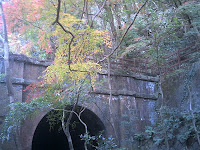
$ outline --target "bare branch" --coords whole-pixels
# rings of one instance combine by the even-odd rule
[[[43,29],[41,27],[36,25],[32,22],[27,20],[23,20],[18,18],[16,18],[17,20],[27,23],[31,24],[32,26],[38,28],[39,29]]]
[[[91,22],[90,28],[91,26],[92,28],[94,20],[96,17],[97,16],[98,16],[100,12],[101,12],[105,5],[107,1],[108,0],[105,0],[102,5],[98,12],[96,13]]]
[[[81,114],[85,111],[86,108],[85,107],[78,113],[74,111],[76,110],[69,110],[61,109],[51,108],[52,110],[59,111],[63,111],[63,117],[65,118],[64,112],[69,113],[74,113],[82,124],[85,126],[86,133],[88,133],[87,125],[85,124],[81,118]],[[62,126],[64,127],[65,126],[62,121]],[[62,117],[62,119],[63,119],[63,118]]]
[[[55,21],[51,24],[53,25],[58,24],[62,29],[65,33],[70,34],[72,37],[69,43],[69,47],[67,48],[69,48],[68,55],[68,62],[69,70],[72,71],[87,72],[89,71],[82,71],[71,69],[71,65],[70,67],[71,61],[71,46],[75,37],[72,32],[66,29],[65,28],[59,21],[60,11],[61,4],[61,0],[58,0],[57,13]]]
[[[53,110],[57,111],[61,111],[69,113],[74,113],[82,124],[85,126],[86,134],[88,132],[87,127],[87,126],[83,121],[81,118],[81,114],[85,111],[86,108],[85,107],[78,113],[74,111],[76,110],[68,110],[62,109],[50,108]],[[64,113],[63,116],[65,117]],[[63,126],[65,125],[63,124],[62,124]],[[63,118],[62,117],[62,119],[63,119]]]
[[[8,96],[11,104],[12,103],[14,102],[14,90],[11,79],[10,65],[9,58],[9,45],[7,31],[6,22],[3,9],[2,1],[0,1],[0,12],[1,18],[3,25],[3,33],[4,37],[1,37],[5,40],[3,40],[4,54],[4,63],[6,78],[6,83],[8,94]]]
[[[51,2],[53,6],[56,7],[56,6],[52,0],[50,0],[50,4]]]
[[[58,0],[57,11],[56,19],[52,24],[52,25],[56,24],[59,20],[60,12],[61,0]]]
[[[133,19],[133,20],[126,30],[121,39],[118,45],[114,48],[110,54],[106,56],[102,59],[97,62],[98,63],[99,63],[105,60],[109,57],[113,55],[115,51],[119,48],[126,35],[133,24],[134,24],[137,17],[140,12],[145,5],[147,4],[148,0],[145,1],[145,2],[136,13]]]
[[[0,40],[3,44],[4,42],[4,40],[2,36],[0,34]]]

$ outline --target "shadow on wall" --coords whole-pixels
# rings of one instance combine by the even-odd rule
[[[57,120],[58,122],[54,127],[54,128],[50,130],[50,125],[48,121],[48,115],[53,112],[52,111],[45,115],[39,123],[36,129],[33,137],[32,146],[32,150],[68,150],[68,142],[66,137],[61,127],[61,122]],[[101,120],[91,111],[87,109],[81,114],[81,119],[87,124],[89,133],[94,136],[94,135],[98,135],[101,131],[105,131],[105,127]],[[84,126],[83,126],[75,115],[73,115],[71,122],[70,128],[70,132],[72,137],[74,148],[76,150],[83,150],[84,148],[84,141],[80,140],[80,134],[84,134],[85,130]],[[91,150],[94,148],[90,148],[87,150]]]

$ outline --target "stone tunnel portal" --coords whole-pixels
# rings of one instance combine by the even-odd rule
[[[50,111],[49,113],[44,116],[37,126],[36,130],[35,130],[32,142],[32,150],[68,150],[69,148],[67,139],[61,127],[61,123],[58,119],[56,120],[57,124],[55,124],[53,129],[51,128],[50,130],[50,125],[48,120],[48,116],[53,113],[55,113],[55,111]],[[89,133],[93,136],[98,135],[101,131],[105,131],[105,127],[101,120],[99,119],[97,115],[88,109],[85,109],[83,113],[81,114],[81,118],[87,125]],[[80,135],[85,133],[85,129],[84,127],[79,120],[76,115],[73,115],[71,122],[70,129],[70,133],[72,137],[74,148],[76,150],[83,150],[84,148],[84,143],[85,142],[80,139]],[[91,146],[89,149],[93,149]]]

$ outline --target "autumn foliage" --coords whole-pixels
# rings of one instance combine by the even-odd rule
[[[10,42],[10,46],[13,47],[14,52],[26,54],[30,56],[31,52],[37,51],[42,54],[46,53],[46,54],[54,52],[55,57],[52,65],[47,68],[43,77],[44,81],[41,83],[34,83],[30,85],[26,88],[26,91],[30,91],[27,98],[27,103],[32,98],[36,98],[43,93],[38,94],[37,89],[43,88],[48,90],[47,85],[48,87],[52,84],[66,84],[66,78],[68,78],[68,83],[74,82],[77,83],[81,80],[89,77],[93,86],[98,72],[101,72],[101,65],[97,63],[100,57],[103,52],[105,47],[112,48],[112,43],[110,35],[108,31],[94,29],[89,26],[87,21],[83,18],[79,18],[67,12],[65,12],[62,6],[59,15],[59,20],[62,26],[52,23],[56,19],[57,11],[57,7],[58,1],[32,0],[14,0],[10,1],[6,1],[4,4],[5,16],[6,16],[9,38]],[[62,90],[58,93],[63,93]],[[69,31],[71,34],[70,36]]]
[[[6,1],[4,4],[4,9],[6,17],[8,32],[11,33],[16,32],[20,34],[24,34],[22,33],[29,27],[31,23],[40,19],[41,13],[41,9],[44,5],[44,0],[34,0],[36,1],[28,0],[13,0],[11,1]]]

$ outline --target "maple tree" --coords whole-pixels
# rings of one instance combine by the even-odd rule
[[[44,0],[38,0],[34,1],[28,0],[13,0],[11,1],[5,1],[3,6],[5,9],[5,17],[6,15],[8,33],[11,50],[11,51],[15,53],[21,53],[25,54],[29,56],[34,56],[34,53],[38,53],[38,52],[42,53],[44,47],[41,48],[40,43],[37,44],[39,32],[42,30],[41,23],[42,25],[42,17],[41,15],[44,4]]]
[[[42,92],[38,102],[44,104],[45,101],[47,101],[46,106],[53,110],[58,110],[63,112],[62,121],[62,127],[67,137],[70,149],[73,150],[73,146],[70,133],[69,132],[69,125],[73,114],[76,114],[75,110],[80,100],[79,99],[81,94],[86,88],[84,85],[84,90],[82,86],[89,82],[94,83],[98,71],[100,71],[101,66],[97,63],[96,56],[104,51],[101,46],[102,45],[110,47],[109,37],[105,31],[96,30],[91,28],[82,19],[78,19],[75,17],[67,13],[63,13],[60,9],[61,2],[59,0],[57,6],[58,4],[57,13],[55,8],[51,11],[50,10],[48,14],[49,18],[44,21],[40,18],[42,23],[43,23],[43,27],[38,29],[39,38],[38,41],[32,41],[39,45],[42,49],[46,49],[47,53],[52,52],[50,47],[49,40],[51,37],[55,37],[57,50],[56,48],[54,63],[51,66],[47,67],[43,82],[38,86],[45,88]],[[21,18],[15,18],[11,14],[9,22],[14,22],[14,25],[9,26],[9,34],[24,34],[29,26],[34,22],[36,22],[38,18],[32,17],[30,20],[30,15],[27,14]],[[20,3],[23,1],[13,1],[17,7],[18,3],[20,8],[29,7],[23,5],[28,5],[32,3]],[[72,110],[65,110],[66,105],[73,105]],[[65,113],[69,113],[68,117],[67,122],[65,122]],[[11,9],[14,7],[12,3],[6,6]],[[32,11],[32,13],[37,14],[34,10],[25,9],[25,11]],[[55,23],[51,23],[55,18],[55,12],[57,15]],[[45,23],[49,24],[49,28],[44,27]],[[20,23],[18,26],[18,20],[22,20],[22,26]],[[70,92],[71,93],[75,93],[75,97],[71,96]],[[14,128],[19,125],[17,121],[15,126],[12,127]],[[32,102],[28,102],[27,104],[32,106]],[[19,8],[15,11],[24,11]],[[85,143],[85,149],[87,149],[87,145]],[[15,108],[15,104],[11,106]],[[58,23],[58,26],[53,25]],[[25,41],[29,43],[30,45],[30,41]],[[51,33],[51,28],[53,28]],[[30,47],[25,44],[25,46]],[[57,104],[59,101],[59,105]]]
[[[100,67],[94,60],[96,54],[103,50],[98,46],[103,43],[103,38],[101,38],[104,32],[92,29],[88,26],[81,20],[74,17],[69,14],[61,13],[60,8],[61,3],[62,2],[58,1],[57,15],[55,22],[52,24],[59,24],[55,28],[53,33],[48,36],[54,36],[58,39],[57,46],[57,51],[55,56],[54,64],[50,66],[46,69],[46,75],[44,76],[45,80],[45,84],[51,84],[56,83],[60,85],[65,85],[71,83],[75,83],[75,88],[78,93],[73,103],[73,107],[71,111],[67,111],[65,108],[59,109],[55,109],[63,111],[62,122],[62,127],[64,132],[67,137],[69,145],[70,150],[74,150],[71,136],[69,130],[69,126],[72,116],[75,112],[75,110],[79,102],[80,92],[81,87],[82,89],[82,84],[85,84],[85,80],[89,77],[93,83],[97,74],[96,74]],[[61,101],[65,99],[66,91],[68,92],[74,92],[74,86],[66,86],[68,87],[61,90],[57,90],[56,94],[62,96]],[[64,120],[66,111],[70,113],[66,122]],[[86,135],[88,133],[87,128],[85,124]],[[87,143],[85,143],[85,149],[87,149]],[[70,80],[66,83],[66,78]],[[73,87],[73,91],[68,90]],[[64,35],[68,34],[69,36]]]

